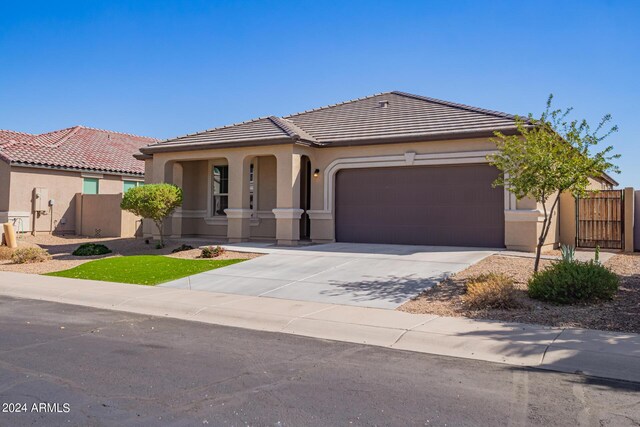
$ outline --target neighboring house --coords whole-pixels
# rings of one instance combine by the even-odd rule
[[[18,232],[41,232],[76,233],[76,220],[78,205],[75,194],[119,194],[134,186],[140,185],[144,180],[144,163],[132,157],[140,148],[156,141],[156,139],[103,130],[77,126],[38,135],[4,130],[0,130],[0,223],[13,222]]]
[[[184,204],[166,223],[166,231],[173,236],[210,236],[235,242],[248,240],[275,239],[281,244],[297,244],[299,240],[486,247],[503,247],[526,250],[535,248],[542,213],[532,200],[517,200],[503,188],[491,186],[500,172],[488,164],[487,158],[496,148],[490,139],[496,129],[508,135],[517,132],[513,115],[400,92],[388,92],[283,117],[266,117],[175,138],[145,146],[137,157],[146,161],[146,182],[171,182],[184,188]],[[560,235],[557,225],[550,234],[548,245],[557,244]],[[609,187],[617,183],[606,177],[598,186]],[[145,235],[154,230],[145,225]]]

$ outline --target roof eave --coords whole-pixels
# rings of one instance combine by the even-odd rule
[[[206,143],[201,142],[197,143],[184,143],[162,144],[158,144],[141,148],[140,151],[144,154],[151,155],[157,153],[186,151],[203,150],[225,148],[244,147],[257,146],[274,145],[291,144],[297,142],[297,141],[289,137],[284,138],[279,138],[255,140],[249,140],[228,142],[216,143]]]
[[[11,161],[9,165],[21,167],[41,169],[56,170],[78,172],[87,172],[117,175],[121,175],[144,176],[144,172],[140,172],[127,170],[113,170],[94,168],[88,168],[67,166],[53,165],[15,161]]]

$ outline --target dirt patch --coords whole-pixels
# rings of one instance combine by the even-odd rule
[[[69,269],[89,261],[108,257],[128,255],[165,255],[180,258],[198,259],[200,252],[199,248],[172,254],[171,251],[183,244],[191,245],[196,248],[200,246],[222,243],[203,239],[195,239],[191,241],[187,239],[173,240],[167,239],[165,249],[156,249],[154,242],[146,243],[144,238],[90,238],[75,236],[60,236],[43,234],[36,236],[21,236],[18,242],[19,247],[37,246],[47,250],[52,256],[51,261],[29,264],[14,264],[9,260],[0,260],[0,271],[8,271],[37,274],[41,274]],[[86,257],[73,256],[72,252],[82,243],[102,243],[112,250],[112,253],[103,255]],[[262,254],[227,251],[222,255],[214,259],[252,259]]]
[[[563,327],[576,327],[603,330],[640,333],[640,254],[617,254],[605,264],[621,277],[620,289],[612,301],[594,304],[574,305],[556,305],[535,300],[528,297],[526,283],[533,272],[533,258],[509,257],[497,255],[489,257],[424,292],[416,298],[401,306],[399,310],[414,313],[424,313],[437,315],[527,323]],[[492,309],[478,310],[467,310],[462,303],[465,282],[469,277],[488,272],[504,273],[514,278],[518,289],[517,298],[521,304],[520,308],[505,310]],[[548,265],[552,261],[541,260],[541,269]]]

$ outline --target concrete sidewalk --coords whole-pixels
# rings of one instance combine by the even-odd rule
[[[387,347],[419,352],[533,367],[571,373],[577,372],[595,376],[640,382],[640,335],[577,329],[564,329],[530,325],[411,314],[399,311],[218,293],[81,280],[6,272],[0,272],[0,295],[49,301],[158,316],[164,316],[207,323]]]

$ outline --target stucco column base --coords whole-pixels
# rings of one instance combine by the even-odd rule
[[[292,208],[277,208],[272,210],[276,218],[276,239],[278,245],[292,246],[297,245],[300,239],[300,223],[299,223],[301,216],[304,211],[302,209]]]
[[[528,252],[535,252],[539,235],[542,230],[544,217],[543,213],[538,210],[505,210],[505,247],[509,250]],[[543,247],[543,250],[554,248],[554,240],[551,234],[547,237],[547,241]]]
[[[227,236],[229,243],[239,243],[248,241],[250,236],[250,221],[252,213],[251,209],[239,209],[229,208],[224,210],[227,217]]]
[[[315,243],[330,243],[335,241],[335,236],[334,219],[332,214],[330,211],[320,210],[308,210],[307,213],[309,216],[311,223],[311,240]]]

